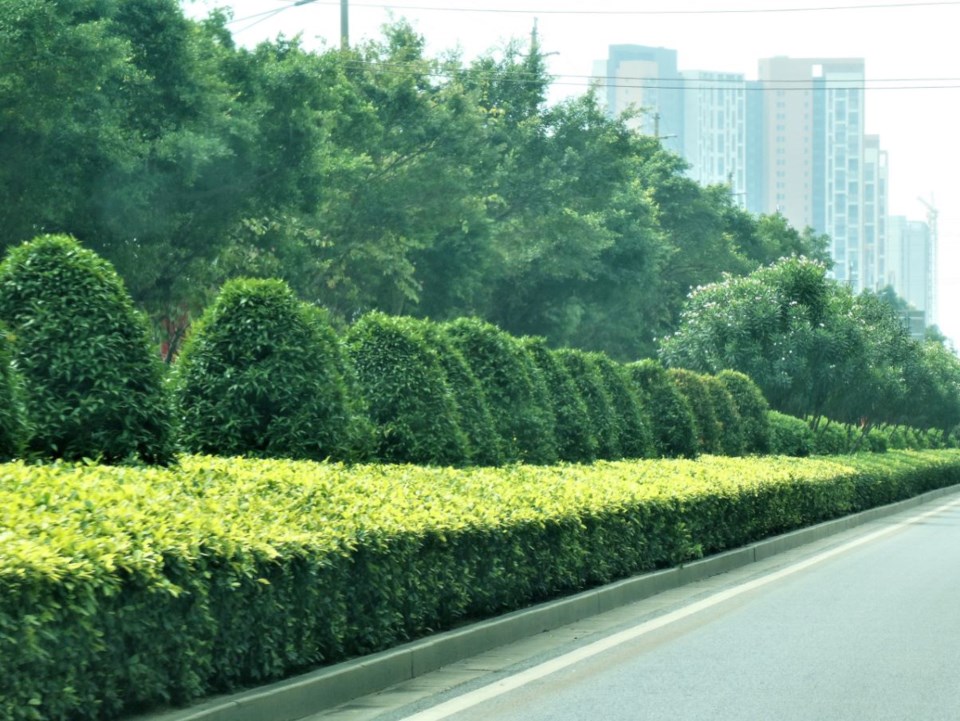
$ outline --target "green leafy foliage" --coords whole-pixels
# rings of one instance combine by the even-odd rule
[[[305,307],[283,281],[238,279],[225,284],[217,298],[196,325],[176,365],[176,385],[183,445],[191,451],[215,454],[320,459],[349,459],[362,443],[363,427],[353,416],[357,406],[348,398],[339,346],[330,340],[322,315]]]
[[[442,328],[430,321],[421,321],[424,341],[436,353],[458,411],[460,426],[467,438],[468,462],[475,465],[490,466],[500,465],[503,461],[501,442],[483,389],[460,351],[456,348]]]
[[[578,387],[568,370],[547,345],[543,338],[535,337],[528,337],[522,340],[544,378],[549,392],[556,423],[557,447],[560,461],[588,463],[596,459],[598,451],[598,442],[591,423],[589,410]]]
[[[758,458],[641,461],[560,466],[459,469],[187,457],[174,469],[7,463],[0,474],[0,610],[0,717],[14,721],[61,718],[103,721],[278,679],[308,668],[391,647],[422,634],[661,567],[673,565],[790,530],[955,483],[960,467],[959,451],[925,451],[824,459]]]
[[[12,348],[13,337],[0,323],[0,461],[6,461],[18,457],[22,454],[27,435],[22,400],[21,382],[16,370],[12,366],[13,353]]]
[[[811,455],[814,449],[814,435],[807,422],[799,418],[771,410],[768,414],[770,430],[770,450],[771,454],[799,457],[803,457]]]
[[[606,460],[615,460],[622,457],[621,435],[623,431],[623,425],[611,398],[598,367],[594,354],[576,349],[559,349],[554,352],[557,359],[567,371],[586,405],[591,429],[597,440],[597,457]]]
[[[723,370],[716,377],[731,396],[740,419],[744,442],[744,448],[747,453],[762,454],[768,453],[770,449],[769,405],[758,386],[745,374],[730,370]]]
[[[544,378],[530,356],[518,340],[494,326],[479,320],[463,318],[442,326],[452,343],[462,354],[484,391],[501,442],[505,461],[509,462],[521,460],[528,463],[548,464],[557,460],[556,423]]]
[[[721,454],[729,456],[736,456],[743,455],[745,451],[745,443],[743,422],[732,394],[727,390],[726,386],[715,377],[706,375],[701,377],[705,384],[712,403],[720,430],[720,438],[719,447]]]
[[[11,249],[0,270],[0,317],[14,335],[14,363],[22,378],[30,434],[26,451],[40,456],[78,460],[84,458],[100,459],[106,462],[139,461],[164,464],[173,461],[174,447],[172,415],[160,360],[150,342],[146,321],[137,311],[112,266],[69,236],[47,235]]]
[[[703,375],[689,370],[677,368],[672,368],[667,371],[667,375],[681,393],[687,399],[696,422],[696,428],[698,432],[698,445],[700,452],[719,454],[723,453],[723,428],[717,416],[717,410],[706,380]]]
[[[654,444],[657,454],[664,457],[679,457],[694,458],[699,454],[698,433],[696,422],[690,403],[671,380],[663,366],[655,360],[646,359],[625,365],[626,372],[641,396],[642,405],[650,412]]]
[[[426,340],[422,322],[407,318],[395,317],[375,312],[364,315],[350,329],[347,336],[347,347],[368,407],[376,438],[375,456],[384,462],[441,465],[463,465],[467,458],[467,439],[460,427],[460,411],[437,354]]]
[[[640,399],[640,395],[628,378],[622,365],[614,361],[604,354],[592,353],[592,357],[611,402],[612,407],[618,418],[621,430],[619,438],[622,457],[632,459],[655,456],[654,443],[650,427],[651,422]]]

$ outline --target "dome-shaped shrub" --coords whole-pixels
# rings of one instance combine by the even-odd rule
[[[458,408],[437,355],[425,338],[420,321],[373,312],[365,315],[352,326],[347,335],[347,346],[374,428],[376,457],[383,462],[446,465],[464,465],[467,459],[467,440],[460,427]]]
[[[453,344],[462,354],[485,392],[494,423],[501,440],[505,462],[519,461],[538,464],[550,464],[557,460],[555,433],[555,421],[543,377],[517,339],[488,323],[476,319],[462,318],[442,326]]]
[[[715,416],[719,425],[720,433],[717,453],[728,456],[740,456],[744,454],[745,444],[741,419],[734,400],[732,396],[726,388],[716,377],[708,375],[699,376],[704,384],[711,399]]]
[[[460,426],[468,440],[468,462],[474,465],[497,466],[503,463],[501,444],[485,394],[479,382],[460,351],[455,347],[445,332],[434,322],[423,320],[424,337],[429,346],[436,352],[459,411]]]
[[[638,393],[628,379],[623,366],[602,353],[590,353],[595,364],[620,424],[620,449],[623,458],[643,458],[655,456],[654,443],[650,426],[651,422],[643,406]]]
[[[323,318],[297,299],[284,281],[237,279],[226,282],[214,303],[204,313],[185,344],[176,366],[176,386],[183,444],[189,451],[208,454],[311,459],[349,459],[355,447],[354,422],[340,369],[344,361],[336,356],[337,350],[322,333]]]
[[[549,348],[543,338],[523,338],[524,344],[544,378],[550,397],[556,421],[556,436],[559,459],[567,462],[590,463],[597,458],[598,444],[593,432],[587,407],[577,387],[569,373]]]
[[[22,378],[29,433],[27,453],[76,461],[86,457],[107,462],[138,461],[163,464],[174,460],[172,414],[164,382],[163,364],[151,343],[146,319],[136,310],[122,282],[111,265],[67,235],[42,236],[11,250],[0,268],[0,318],[14,335],[14,362]]]
[[[673,368],[667,371],[668,376],[688,401],[696,421],[696,427],[699,434],[698,438],[699,448],[702,453],[718,454],[722,453],[721,439],[722,435],[722,428],[717,418],[714,402],[703,376],[690,370]]]
[[[723,370],[715,377],[725,387],[732,397],[741,419],[746,453],[763,455],[769,452],[771,440],[770,436],[769,405],[758,385],[745,374],[731,370]]]
[[[22,453],[26,437],[26,428],[24,422],[20,382],[18,375],[12,365],[12,337],[4,327],[0,326],[0,462],[19,457]]]
[[[628,376],[640,393],[643,406],[648,410],[651,420],[654,444],[658,455],[666,457],[697,457],[699,450],[696,423],[690,404],[667,375],[665,368],[658,361],[646,359],[625,365]]]
[[[591,427],[598,441],[598,457],[605,460],[615,460],[622,457],[620,438],[622,429],[620,419],[607,390],[592,354],[578,349],[560,349],[554,352],[556,357],[570,375],[586,405]]]

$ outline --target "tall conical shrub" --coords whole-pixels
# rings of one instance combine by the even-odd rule
[[[454,345],[463,355],[484,391],[502,444],[505,462],[520,461],[537,464],[548,464],[557,461],[555,421],[544,379],[519,341],[491,324],[476,319],[462,318],[442,326]]]
[[[556,357],[570,375],[586,405],[592,430],[598,441],[598,457],[605,460],[614,460],[622,457],[620,438],[622,427],[618,415],[598,369],[593,355],[582,350],[565,348],[554,351]]]
[[[343,360],[334,356],[338,348],[327,343],[320,332],[323,318],[297,299],[284,281],[237,279],[226,283],[213,303],[196,324],[177,362],[175,383],[179,408],[182,443],[192,452],[222,455],[350,460],[357,441],[351,434],[355,426],[341,371]]]
[[[496,466],[502,464],[504,458],[500,439],[484,391],[466,360],[439,325],[425,319],[422,323],[425,341],[436,353],[459,412],[460,426],[468,440],[468,462],[473,465]]]
[[[690,404],[668,376],[666,370],[657,360],[646,359],[625,365],[628,376],[641,395],[641,399],[650,416],[655,447],[658,455],[665,457],[696,457],[699,452],[696,423]]]
[[[717,376],[717,380],[723,384],[733,399],[740,417],[742,426],[746,453],[755,454],[767,454],[771,447],[771,433],[769,412],[769,405],[758,385],[745,374],[731,370],[723,370]]]
[[[26,430],[19,377],[12,364],[12,336],[4,327],[0,326],[0,462],[19,457],[22,453],[26,439]]]
[[[15,363],[22,379],[29,430],[27,452],[34,455],[75,460],[89,458],[109,462],[133,461],[162,464],[172,462],[175,450],[171,411],[161,359],[151,344],[147,321],[135,308],[119,276],[108,262],[66,235],[46,235],[12,249],[0,268],[0,318],[13,334]]]
[[[464,465],[467,460],[467,439],[460,427],[459,411],[437,355],[425,338],[422,323],[413,319],[372,312],[361,317],[347,332],[347,346],[374,428],[376,457],[383,462],[443,465]]]
[[[688,401],[695,417],[698,434],[699,451],[703,453],[722,454],[722,428],[717,416],[714,402],[702,375],[686,369],[672,368],[667,371],[668,376]]]
[[[556,436],[559,459],[568,462],[590,463],[597,458],[598,444],[591,425],[588,409],[577,387],[568,371],[547,346],[545,338],[523,338],[524,344],[544,378],[550,397],[556,421]]]
[[[602,353],[590,353],[598,371],[620,425],[620,450],[623,458],[644,458],[656,455],[651,429],[651,422],[643,406],[638,393],[628,379],[623,366]]]

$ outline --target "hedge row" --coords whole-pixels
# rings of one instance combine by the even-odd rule
[[[0,330],[0,460],[17,457],[168,464],[178,451],[233,456],[463,466],[521,462],[538,464],[638,458],[777,453],[804,455],[943,444],[932,435],[890,431],[865,434],[823,422],[809,433],[769,412],[760,390],[748,377],[728,370],[713,377],[678,369],[665,370],[654,360],[623,365],[602,354],[569,349],[551,350],[542,339],[519,339],[475,318],[440,324],[370,312],[338,336],[323,310],[299,301],[287,285],[277,280],[235,280],[227,283],[193,329],[168,383],[148,337],[147,327],[111,266],[67,236],[44,236],[11,250],[0,271]]]
[[[559,466],[455,469],[187,457],[175,469],[9,463],[0,467],[0,719],[104,719],[275,679],[315,666],[383,648],[456,623],[460,618],[485,616],[752,541],[773,534],[960,481],[960,451],[852,455],[846,459],[730,458],[641,461]]]

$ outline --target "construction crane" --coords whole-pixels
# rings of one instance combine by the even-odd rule
[[[938,270],[938,233],[937,228],[938,212],[933,194],[931,192],[930,201],[918,196],[918,201],[924,205],[927,210],[927,223],[930,234],[930,245],[929,262],[927,272],[927,325],[936,324],[937,318]]]

